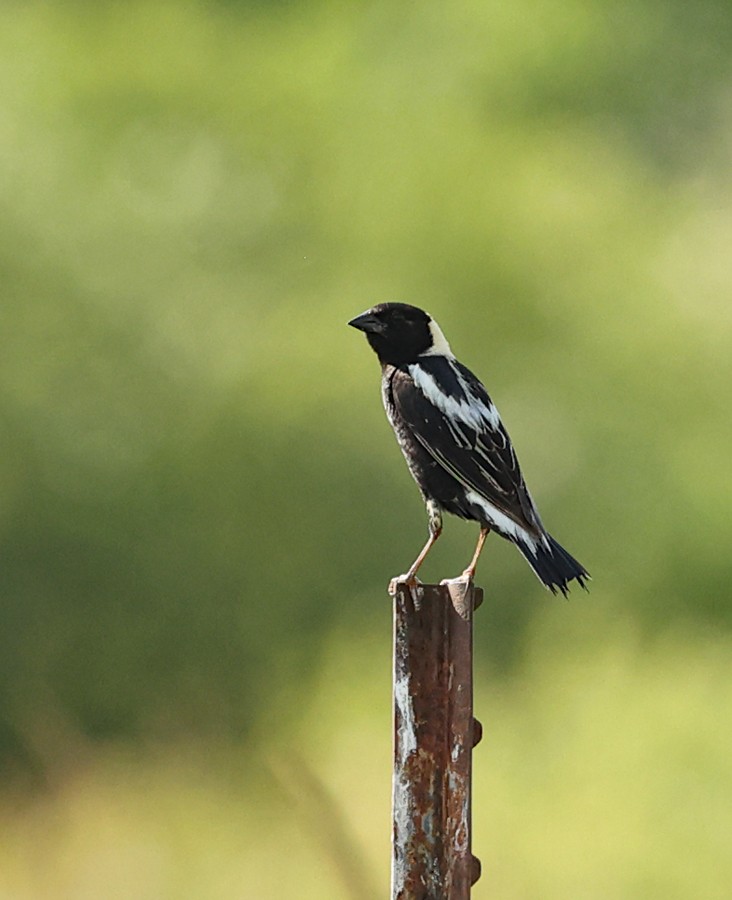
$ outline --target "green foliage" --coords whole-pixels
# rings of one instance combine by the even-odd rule
[[[492,617],[478,638],[480,657],[497,682],[519,676],[537,614],[566,622],[602,611],[651,635],[668,627],[728,635],[730,604],[732,397],[729,148],[732,16],[724,3],[478,2],[408,6],[383,3],[7,3],[0,11],[0,267],[3,277],[0,407],[5,437],[0,469],[0,751],[8,772],[45,773],[54,750],[76,736],[138,740],[194,734],[209,740],[258,736],[284,690],[283,714],[306,708],[330,634],[389,636],[386,581],[409,564],[426,532],[425,514],[382,414],[375,359],[345,321],[379,300],[398,299],[424,306],[438,318],[460,357],[485,380],[509,427],[546,523],[594,575],[591,595],[563,604],[545,595],[513,549],[492,538],[479,570]],[[455,574],[469,558],[476,530],[451,520],[426,569],[428,579]],[[603,646],[600,624],[582,636],[591,647]],[[569,654],[576,650],[560,627],[556,641]]]
[[[678,631],[648,644],[631,628],[597,612],[582,624],[563,622],[575,642],[571,655],[561,646],[560,623],[544,616],[531,627],[523,673],[500,681],[478,677],[475,696],[487,731],[474,756],[474,844],[484,871],[472,894],[475,900],[586,897],[602,900],[715,900],[726,896],[732,873],[727,837],[732,826],[731,720],[719,714],[730,706],[730,646],[716,638],[698,642]],[[307,712],[291,710],[286,722],[271,718],[255,753],[240,747],[179,745],[174,749],[77,747],[71,777],[62,771],[53,791],[29,798],[5,798],[1,813],[0,893],[22,900],[60,900],[67,897],[108,897],[112,900],[223,900],[234,897],[274,900],[295,896],[310,900],[358,900],[388,896],[391,733],[388,724],[390,646],[378,637],[366,638],[343,628],[324,647],[320,675],[312,685]],[[587,641],[600,626],[606,637],[600,652]],[[489,610],[480,608],[479,627],[490,627]]]

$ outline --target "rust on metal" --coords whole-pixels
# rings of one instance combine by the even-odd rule
[[[468,900],[471,886],[480,876],[480,862],[471,854],[471,797],[472,747],[480,740],[482,728],[473,715],[472,646],[472,613],[482,600],[482,590],[466,580],[444,584],[411,586],[397,581],[393,586],[394,614],[394,735],[392,900]]]

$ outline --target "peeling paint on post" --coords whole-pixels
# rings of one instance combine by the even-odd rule
[[[392,900],[469,900],[471,885],[479,878],[480,864],[471,852],[471,794],[472,748],[480,739],[480,725],[473,717],[472,650],[472,613],[482,600],[482,590],[462,581],[444,585],[420,585],[411,589],[403,583],[395,582],[391,591],[394,601],[394,731]]]

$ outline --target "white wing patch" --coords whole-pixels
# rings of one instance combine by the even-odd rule
[[[487,404],[473,395],[466,381],[456,369],[455,372],[466,399],[457,399],[445,393],[433,377],[418,364],[408,365],[408,370],[416,386],[432,404],[453,421],[465,423],[478,433],[487,426],[496,431],[500,423],[500,417],[496,408],[491,402]]]
[[[524,528],[488,501],[485,497],[473,490],[467,489],[465,498],[472,504],[482,509],[488,522],[503,534],[508,535],[520,541],[535,555],[540,539],[532,535]]]

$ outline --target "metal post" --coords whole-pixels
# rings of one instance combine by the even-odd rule
[[[394,604],[394,752],[393,789],[392,900],[469,900],[471,887],[480,875],[480,862],[471,854],[471,797],[472,747],[480,740],[481,726],[473,717],[472,644],[472,613],[482,600],[482,590],[466,582],[443,585],[420,585],[411,589],[399,582],[392,584]]]

